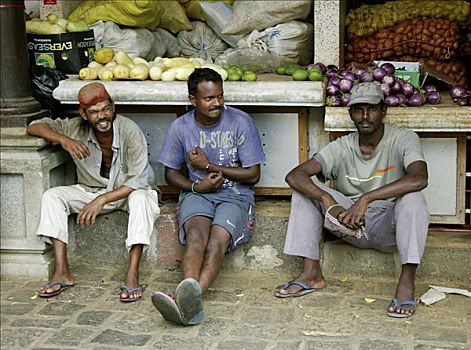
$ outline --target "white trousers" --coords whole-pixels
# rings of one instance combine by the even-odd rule
[[[423,254],[428,231],[429,214],[424,196],[421,192],[412,192],[397,199],[395,205],[390,208],[368,208],[365,217],[366,229],[369,235],[369,240],[345,236],[342,240],[361,248],[371,248],[386,252],[393,252],[397,249],[402,264],[419,264]],[[325,208],[318,201],[312,200],[298,192],[293,191],[291,203],[291,210],[284,247],[284,254],[293,255],[318,260],[320,256],[319,245],[322,233]],[[316,185],[331,194],[338,203],[348,209],[354,202],[339,192],[316,181]]]
[[[80,185],[73,185],[71,186],[61,186],[52,188],[43,193],[41,205],[40,223],[37,231],[37,235],[45,237],[54,238],[67,244],[69,236],[68,227],[68,215],[75,213],[79,213],[83,207],[101,194],[106,193],[106,188],[97,192],[88,192]],[[125,243],[128,250],[135,244],[149,245],[154,226],[155,221],[160,212],[157,193],[153,190],[147,190],[139,189],[133,191],[128,198],[106,204],[100,214],[111,212],[117,210],[127,211],[129,213],[127,237]]]

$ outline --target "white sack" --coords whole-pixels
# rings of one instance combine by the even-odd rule
[[[213,60],[224,52],[229,47],[226,43],[220,39],[208,25],[200,21],[191,22],[193,30],[189,31],[180,31],[177,37],[177,41],[181,49],[182,55],[188,57],[196,57],[201,58],[209,62],[213,62]]]

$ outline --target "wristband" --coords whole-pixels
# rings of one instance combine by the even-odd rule
[[[197,193],[194,189],[194,187],[196,183],[194,182],[192,182],[191,187],[191,192],[193,193]]]

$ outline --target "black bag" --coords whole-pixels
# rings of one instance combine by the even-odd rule
[[[68,79],[67,75],[55,69],[46,68],[41,66],[35,66],[31,68],[31,88],[33,97],[41,104],[42,108],[50,110],[52,118],[57,118],[63,116],[64,109],[60,102],[54,98],[52,94],[54,89],[59,85],[59,81]]]

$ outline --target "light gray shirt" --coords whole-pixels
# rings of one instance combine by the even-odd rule
[[[384,186],[399,179],[407,174],[406,169],[410,164],[416,161],[424,161],[424,156],[418,135],[413,131],[397,127],[393,125],[385,124],[383,136],[371,155],[366,155],[361,152],[359,144],[359,133],[355,132],[340,138],[330,143],[319,152],[312,157],[321,164],[323,176],[327,179],[336,181],[336,189],[353,200],[358,199],[362,194]],[[370,204],[371,206],[386,207],[393,205],[395,198],[384,200],[379,200]]]
[[[90,191],[94,192],[105,187],[109,192],[124,185],[134,189],[151,189],[154,185],[154,173],[148,161],[148,154],[147,143],[144,134],[136,123],[129,119],[117,114],[113,124],[112,162],[108,179],[101,176],[100,172],[102,161],[102,150],[95,136],[94,130],[88,123],[79,117],[63,119],[55,119],[45,118],[34,121],[30,124],[45,123],[54,131],[81,142],[89,148],[91,154],[88,158],[74,160],[76,167],[78,183],[86,187]]]

